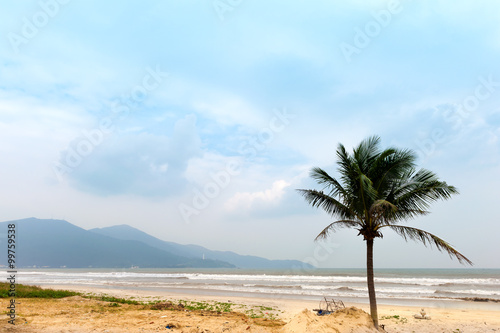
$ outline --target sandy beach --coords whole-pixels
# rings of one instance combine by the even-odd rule
[[[141,305],[115,304],[77,296],[60,299],[18,299],[16,325],[8,324],[6,316],[0,327],[3,332],[156,332],[160,331],[173,332],[368,332],[374,332],[367,313],[369,309],[368,304],[346,303],[346,309],[333,315],[319,317],[311,310],[318,307],[319,302],[273,298],[212,296],[138,290],[100,289],[72,286],[54,286],[53,289],[62,289],[73,290],[96,295],[106,295],[145,302],[168,301],[175,305],[181,300],[195,302],[221,302],[233,304],[232,312],[189,311],[184,308],[152,310]],[[386,332],[456,332],[500,332],[500,311],[475,310],[465,308],[462,303],[461,308],[425,308],[430,320],[416,319],[412,317],[420,311],[420,307],[404,306],[379,305],[380,324],[384,326]],[[2,299],[1,306],[6,309],[9,299]]]

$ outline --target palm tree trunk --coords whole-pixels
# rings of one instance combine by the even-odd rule
[[[378,316],[376,300],[375,289],[374,279],[373,262],[373,247],[374,239],[366,239],[367,249],[367,281],[369,297],[370,307],[370,313],[375,326],[378,330]]]

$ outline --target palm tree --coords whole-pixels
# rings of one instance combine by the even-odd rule
[[[375,325],[378,329],[378,318],[374,283],[373,260],[373,245],[375,238],[383,238],[383,229],[390,229],[404,238],[422,242],[425,246],[434,245],[438,250],[446,252],[460,262],[472,265],[472,262],[442,239],[426,231],[409,226],[399,225],[403,221],[427,214],[430,203],[443,199],[448,199],[458,192],[456,188],[439,179],[433,172],[423,169],[415,170],[416,155],[413,151],[394,148],[381,150],[379,146],[380,138],[374,135],[362,141],[353,151],[352,155],[348,153],[343,145],[339,144],[337,149],[339,180],[335,179],[322,169],[316,167],[311,170],[311,177],[323,186],[323,190],[298,190],[312,207],[321,208],[337,220],[331,223],[319,233],[315,240],[323,239],[340,228],[355,228],[366,242],[367,256],[367,281],[371,316]]]

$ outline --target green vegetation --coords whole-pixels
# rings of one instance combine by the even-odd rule
[[[274,320],[279,320],[278,315],[279,310],[275,309],[271,307],[257,306],[253,306],[248,309],[244,309],[244,313],[251,318],[260,318]]]
[[[273,320],[279,320],[279,310],[271,307],[259,306],[250,306],[228,302],[208,301],[193,301],[180,300],[176,301],[157,301],[148,303],[150,309],[157,310],[179,310],[200,311],[223,312],[241,312],[251,318],[259,318]]]
[[[157,310],[177,310],[200,311],[219,312],[217,313],[239,312],[244,314],[251,318],[261,318],[265,320],[279,320],[278,315],[279,310],[271,307],[261,306],[250,306],[228,302],[208,301],[191,301],[187,300],[169,301],[163,301],[159,300],[152,302],[143,302],[132,299],[119,298],[107,295],[97,295],[93,293],[86,294],[65,290],[44,289],[38,286],[33,286],[16,284],[16,298],[35,298],[54,299],[72,296],[79,296],[90,299],[110,303],[106,305],[99,305],[98,310],[93,310],[101,313],[107,311],[106,308],[117,308],[124,304],[135,306],[142,306],[142,309]],[[0,283],[0,298],[9,298],[10,283]]]
[[[134,305],[142,305],[143,303],[138,301],[132,300],[131,299],[117,298],[112,296],[104,295],[100,296],[88,295],[84,295],[83,297],[91,299],[113,303],[125,304]]]
[[[398,315],[395,315],[391,316],[382,316],[381,319],[393,319],[393,318],[398,320],[399,318],[400,320],[400,316]]]
[[[215,301],[207,302],[202,302],[190,301],[180,300],[178,304],[182,304],[185,309],[193,311],[199,310],[203,311],[226,312],[231,312],[233,304],[231,303],[219,302]]]
[[[117,304],[124,304],[141,305],[142,303],[134,300],[112,297],[113,296],[103,295],[99,296],[92,294],[83,295],[82,293],[65,290],[46,289],[38,286],[33,286],[20,284],[16,284],[15,288],[16,298],[35,298],[54,299],[75,296],[80,296],[91,299],[113,303],[109,306],[120,306]],[[0,282],[0,298],[9,298],[10,283]]]
[[[398,315],[395,315],[391,316],[382,316],[381,319],[395,319],[396,323],[400,323],[404,324],[408,322],[407,318],[403,317],[401,317]]]
[[[424,169],[416,170],[416,152],[406,149],[389,148],[381,151],[379,137],[374,136],[362,141],[350,154],[343,145],[339,144],[337,150],[339,179],[332,177],[325,171],[317,167],[312,169],[310,175],[321,186],[322,190],[298,190],[308,203],[315,208],[321,208],[335,220],[320,232],[316,239],[324,239],[340,228],[355,228],[366,243],[367,255],[367,281],[370,305],[370,311],[375,327],[378,328],[378,318],[375,291],[373,263],[373,246],[375,238],[383,238],[382,230],[391,230],[406,240],[421,241],[425,246],[431,245],[457,259],[461,263],[473,264],[471,261],[442,239],[424,230],[408,226],[400,225],[401,222],[428,214],[428,209],[431,203],[450,198],[459,191],[440,179],[432,172]]]
[[[32,286],[20,284],[16,284],[15,291],[17,298],[44,298],[48,299],[53,298],[62,298],[72,296],[77,296],[81,293],[65,290],[44,289],[38,286]],[[10,287],[10,283],[0,282],[0,298],[7,298],[11,297],[9,294]]]

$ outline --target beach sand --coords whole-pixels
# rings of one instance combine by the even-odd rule
[[[121,304],[114,307],[109,303],[76,296],[62,299],[18,299],[16,325],[8,324],[6,315],[0,326],[0,331],[5,332],[157,332],[326,332],[375,332],[368,316],[369,308],[368,304],[346,303],[347,309],[333,315],[319,316],[310,310],[318,307],[319,302],[274,298],[214,296],[139,290],[97,289],[72,286],[53,286],[54,289],[74,290],[99,295],[105,294],[119,298],[131,298],[135,300],[148,302],[169,300],[175,305],[180,300],[203,302],[211,301],[228,302],[236,305],[232,308],[242,312],[263,309],[264,317],[278,320],[262,318],[251,318],[240,312],[224,313],[202,311],[172,310],[152,310],[136,305]],[[380,324],[385,325],[386,332],[447,333],[467,333],[500,332],[500,311],[475,310],[464,308],[425,308],[431,320],[420,320],[412,317],[420,311],[419,307],[406,306],[378,305]],[[1,299],[1,306],[5,310],[10,299]]]

